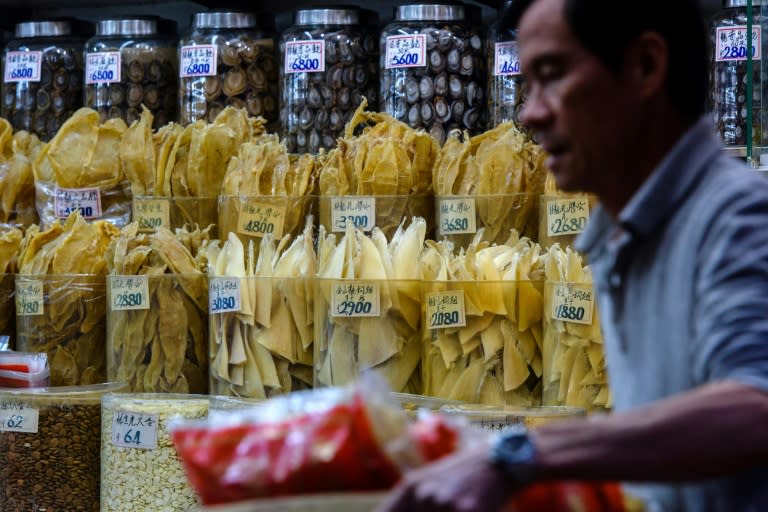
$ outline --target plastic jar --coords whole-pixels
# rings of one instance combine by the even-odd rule
[[[380,62],[381,80],[380,109],[415,128],[424,128],[441,144],[445,141],[447,133],[453,129],[467,130],[472,134],[481,133],[486,123],[485,100],[486,75],[483,38],[473,30],[465,15],[465,7],[458,5],[426,4],[401,5],[395,9],[395,20],[382,31],[380,42],[381,57]]]
[[[375,39],[370,28],[365,29],[357,8],[319,8],[297,10],[294,19],[294,25],[282,33],[280,45],[281,72],[281,134],[285,139],[289,151],[297,153],[317,153],[321,148],[330,149],[336,145],[336,139],[342,135],[346,124],[365,96],[371,106],[377,104],[377,51]]]
[[[82,106],[82,40],[72,35],[72,22],[65,20],[54,20],[18,23],[15,28],[15,38],[7,44],[4,54],[4,70],[2,116],[10,121],[15,130],[25,130],[36,133],[43,140],[50,140],[58,129],[75,110]]]
[[[747,144],[746,126],[748,109],[747,94],[747,31],[746,0],[723,0],[723,10],[712,20],[710,31],[710,77],[709,106],[716,129],[726,146],[742,146]],[[762,50],[765,48],[768,35],[761,30],[761,25],[766,20],[761,14],[762,0],[753,0],[753,30],[752,107],[752,143],[761,146],[768,144],[768,131],[761,128],[768,122],[762,105],[763,83],[768,79],[765,75],[761,63]]]
[[[268,130],[274,131],[278,115],[278,83],[277,61],[274,50],[275,38],[272,28],[273,20],[267,17],[257,17],[254,13],[230,11],[200,12],[194,15],[190,32],[179,42],[180,74],[181,122],[186,125],[202,118],[210,122],[228,105],[247,109],[250,115],[262,117],[268,121]]]
[[[524,101],[523,90],[523,83],[517,49],[517,32],[505,18],[505,14],[511,5],[513,0],[506,0],[499,12],[499,18],[489,27],[487,44],[488,94],[488,129],[493,128],[504,122],[513,121],[518,127],[522,127],[518,117]]]
[[[177,119],[177,59],[175,38],[168,34],[162,34],[159,29],[160,19],[153,17],[126,17],[101,20],[97,23],[96,35],[87,41],[85,48],[85,105],[98,111],[102,121],[113,118],[121,118],[129,124],[138,119],[143,105],[151,111],[154,117],[153,127],[158,128]]]

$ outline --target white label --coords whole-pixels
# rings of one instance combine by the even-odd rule
[[[452,291],[431,292],[426,294],[426,323],[429,329],[439,329],[457,327],[464,327],[466,324],[464,301],[464,294],[463,290],[450,290]]]
[[[742,61],[747,59],[748,35],[746,26],[733,26],[729,27],[718,27],[716,30],[716,52],[715,57],[716,61]],[[760,60],[761,56],[761,27],[758,25],[752,27],[751,53],[753,60]]]
[[[426,54],[426,34],[416,34],[414,35],[406,35],[390,36],[386,38],[386,54],[385,69],[416,67],[423,67],[427,65]]]
[[[86,84],[117,83],[121,81],[121,52],[100,52],[96,53],[86,53]]]
[[[521,73],[520,68],[520,64],[517,52],[517,42],[501,42],[495,44],[494,76],[507,76],[518,75]]]
[[[39,413],[38,409],[30,407],[26,404],[19,402],[10,401],[6,402],[0,402],[0,431],[13,432],[34,433],[38,433],[38,425]]]
[[[583,196],[571,198],[551,200],[547,202],[547,236],[552,237],[580,234],[585,230],[589,216],[589,199]]]
[[[235,277],[231,278],[218,277],[209,279],[209,305],[210,313],[214,314],[232,312],[239,312],[241,309],[241,287],[240,278]]]
[[[340,196],[331,198],[331,214],[332,232],[344,232],[349,224],[364,231],[371,231],[375,225],[376,215],[375,198],[370,196]]]
[[[112,311],[135,310],[144,310],[150,308],[149,300],[148,279],[146,275],[140,275],[138,276],[109,276],[110,296],[110,307]]]
[[[380,290],[378,282],[372,282],[354,281],[346,282],[340,281],[333,284],[332,317],[380,317]]]
[[[17,277],[15,285],[15,296],[16,312],[17,316],[31,316],[42,315],[44,312],[44,300],[43,285],[42,281]]]
[[[214,45],[193,45],[191,46],[184,46],[181,48],[180,67],[180,77],[184,78],[189,77],[217,76],[217,47]]]
[[[242,204],[242,209],[239,213],[238,218],[237,232],[244,235],[261,238],[267,234],[272,234],[276,240],[282,239],[286,209],[286,203],[281,204],[265,202],[253,202],[247,201]]]
[[[560,284],[555,286],[553,293],[553,301],[551,315],[552,319],[567,322],[591,325],[592,321],[594,305],[594,296],[592,288],[588,285],[568,284]]]
[[[17,82],[40,82],[41,71],[42,51],[16,51],[7,53],[5,58],[4,77],[4,83]]]
[[[474,198],[439,198],[438,211],[438,230],[440,235],[474,234],[477,231],[476,222],[476,206]]]
[[[157,448],[157,441],[158,423],[159,415],[155,414],[145,414],[118,410],[113,413],[112,436],[113,445],[128,448],[153,449]]]
[[[163,227],[170,228],[170,207],[169,200],[163,199],[134,198],[132,205],[133,221],[138,223],[138,231],[142,233],[154,233],[158,228]]]
[[[325,71],[325,63],[324,52],[325,44],[324,40],[308,40],[306,41],[291,41],[285,43],[285,64],[284,69],[286,73],[315,72],[321,72]]]
[[[66,189],[56,187],[54,193],[54,206],[55,216],[60,219],[67,218],[69,214],[78,211],[80,215],[86,219],[91,219],[100,218],[102,214],[99,188]]]

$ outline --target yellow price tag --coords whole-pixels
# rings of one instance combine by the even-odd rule
[[[560,284],[555,286],[553,294],[552,319],[567,322],[591,325],[592,323],[594,306],[594,294],[591,286],[575,284]]]
[[[17,316],[31,316],[42,315],[44,312],[44,300],[43,285],[42,281],[31,279],[27,279],[19,277],[16,282],[16,291],[15,295],[16,309]]]
[[[251,202],[245,201],[238,216],[238,233],[247,236],[263,238],[266,234],[271,234],[276,239],[282,239],[286,212],[286,204],[283,202],[278,203],[262,202]]]
[[[170,228],[170,204],[168,199],[160,198],[134,198],[132,206],[133,212],[133,221],[138,223],[139,232],[146,233],[152,233],[161,227]]]
[[[584,231],[589,217],[589,199],[585,196],[551,200],[547,202],[547,226],[548,236],[552,237],[572,235],[576,235]]]
[[[332,301],[332,317],[380,317],[380,288],[378,282],[351,281],[347,282],[343,281],[334,282]]]
[[[463,290],[452,290],[450,291],[432,292],[426,294],[426,324],[429,329],[441,329],[466,326],[466,319],[464,303],[464,295]]]

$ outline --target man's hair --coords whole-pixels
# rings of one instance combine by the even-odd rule
[[[666,40],[669,51],[669,60],[666,86],[673,105],[684,117],[692,120],[705,113],[708,82],[707,33],[699,0],[642,0],[624,7],[627,15],[618,15],[618,8],[615,0],[564,0],[564,18],[584,47],[602,61],[608,68],[618,72],[622,68],[625,51],[640,34],[646,31],[657,32]],[[517,26],[524,13],[536,0],[513,0],[502,15],[502,19],[513,27]]]

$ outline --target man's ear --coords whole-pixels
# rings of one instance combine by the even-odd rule
[[[654,95],[664,88],[668,73],[669,52],[666,40],[658,32],[647,31],[640,34],[628,48],[625,53],[625,76],[640,98],[647,98]]]

